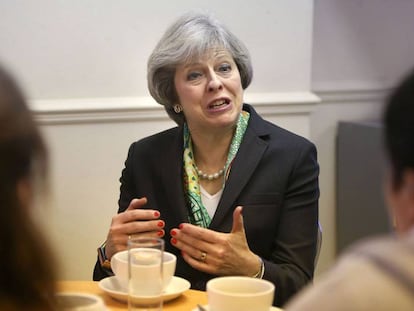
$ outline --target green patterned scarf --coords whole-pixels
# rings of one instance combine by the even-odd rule
[[[211,221],[211,218],[208,213],[202,202],[200,189],[197,171],[195,167],[191,136],[186,122],[184,125],[184,153],[183,157],[184,173],[184,188],[186,191],[187,199],[190,211],[189,218],[190,223],[206,228],[208,227]],[[229,175],[233,159],[237,153],[241,143],[248,124],[250,114],[243,110],[240,114],[237,124],[236,130],[231,143],[225,167],[225,173],[223,179],[223,188]]]

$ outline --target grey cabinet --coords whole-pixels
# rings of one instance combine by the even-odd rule
[[[384,177],[386,166],[383,145],[383,139],[382,126],[380,122],[340,122],[338,126],[337,145],[337,170],[336,174],[337,180],[337,205],[336,216],[337,238],[337,252],[341,251],[352,243],[359,239],[373,235],[389,232],[390,228],[390,223],[388,219],[388,214],[384,198]]]

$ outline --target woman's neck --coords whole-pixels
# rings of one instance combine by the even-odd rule
[[[229,149],[233,136],[234,128],[226,131],[222,131],[214,134],[210,133],[202,132],[191,132],[191,136],[194,156],[195,162],[198,168],[205,172],[209,174],[214,173],[219,170],[223,168],[227,159]]]

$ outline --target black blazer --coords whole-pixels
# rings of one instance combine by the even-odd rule
[[[243,205],[244,224],[248,243],[251,250],[263,259],[265,266],[264,278],[275,284],[275,305],[281,306],[295,293],[313,278],[316,249],[318,221],[318,203],[319,193],[318,180],[319,170],[315,146],[307,140],[262,119],[250,105],[245,104],[242,108],[250,113],[250,120],[242,142],[235,158],[218,206],[209,228],[221,232],[230,232],[232,225],[232,212],[237,205]],[[183,260],[178,249],[170,244],[169,231],[183,222],[188,222],[188,211],[183,188],[183,134],[182,127],[176,127],[132,143],[120,180],[119,212],[125,211],[132,199],[145,196],[149,199],[146,208],[159,210],[166,224],[165,231],[166,250],[177,255],[176,275],[191,281],[191,288],[205,290],[206,282],[214,276],[203,273],[194,269]],[[97,262],[94,272],[94,280],[100,280],[107,275]]]

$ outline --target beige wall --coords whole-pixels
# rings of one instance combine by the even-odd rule
[[[1,1],[0,36],[2,40],[0,47],[0,57],[17,75],[29,95],[33,109],[47,138],[51,150],[53,195],[45,225],[61,259],[64,279],[90,279],[96,256],[96,248],[105,238],[112,214],[116,213],[119,188],[118,181],[129,144],[135,140],[173,125],[162,109],[149,98],[146,86],[146,61],[157,40],[170,22],[187,10],[196,8],[207,9],[215,14],[244,41],[251,53],[255,71],[254,79],[246,95],[246,100],[253,104],[269,119],[307,137],[310,131],[309,115],[318,100],[310,91],[313,1],[304,0],[296,1],[253,1],[246,5],[237,0],[185,1],[115,1],[103,0],[79,1],[45,1],[41,4],[28,1],[10,1]]]
[[[402,75],[414,65],[414,41],[410,39],[414,30],[414,2],[402,0],[393,1],[383,0],[315,0],[314,16],[311,88],[321,99],[310,119],[312,139],[317,145],[321,167],[320,180],[321,193],[320,204],[320,216],[324,231],[323,245],[319,263],[318,272],[326,270],[335,260],[335,244],[336,232],[335,219],[336,197],[336,147],[337,121],[358,120],[374,120],[380,117],[385,96]]]
[[[18,77],[31,100],[32,107],[49,144],[52,162],[52,198],[50,206],[43,211],[45,226],[62,263],[62,277],[66,279],[90,279],[96,254],[96,247],[104,240],[112,215],[116,212],[119,187],[118,180],[129,145],[132,141],[172,126],[164,111],[148,97],[145,79],[145,66],[149,53],[168,23],[184,11],[196,7],[210,9],[244,41],[251,52],[255,71],[254,81],[246,94],[246,100],[256,106],[265,118],[311,139],[317,144],[321,171],[320,219],[324,229],[324,241],[317,272],[325,271],[335,259],[335,138],[337,121],[376,118],[380,113],[383,96],[405,68],[412,64],[413,44],[408,42],[412,32],[413,1],[357,0],[312,0],[210,1],[118,1],[102,0],[80,1],[18,1],[6,0],[0,2],[0,40],[0,62],[5,63]]]

